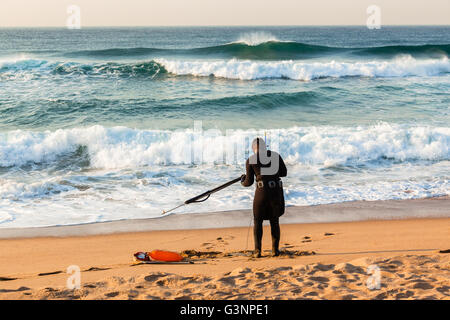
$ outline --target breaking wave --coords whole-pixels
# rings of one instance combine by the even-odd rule
[[[84,75],[88,76],[135,77],[153,78],[169,73],[180,76],[212,76],[221,78],[247,80],[274,78],[301,80],[305,81],[322,78],[332,77],[336,78],[343,77],[382,77],[437,76],[450,72],[450,60],[446,57],[435,59],[416,59],[410,56],[403,56],[392,60],[344,62],[340,61],[312,62],[295,61],[291,60],[265,62],[261,61],[241,60],[232,59],[228,60],[179,60],[157,59],[149,61],[126,63],[113,62],[101,63],[53,62],[45,60],[31,59],[21,59],[6,61],[0,61],[0,78],[16,78],[22,75],[49,76]]]
[[[90,64],[73,62],[56,62],[44,60],[23,58],[7,61],[0,61],[0,76],[8,76],[12,77],[23,74],[31,73],[35,75],[78,75],[101,76],[123,76],[127,77],[146,76],[154,77],[160,73],[166,72],[159,64],[153,61],[145,62],[123,63],[110,62],[106,63],[94,63]]]
[[[253,130],[232,130],[222,134],[216,131],[199,133],[189,129],[176,131],[142,130],[119,127],[107,128],[97,125],[86,128],[60,129],[55,131],[37,132],[18,130],[0,134],[0,167],[10,167],[44,163],[61,162],[61,158],[74,157],[88,158],[83,165],[95,168],[130,168],[154,165],[168,165],[189,164],[200,161],[208,164],[221,163],[227,157],[230,150],[236,150],[236,155],[231,157],[240,163],[245,161],[248,142],[261,132]],[[374,126],[346,127],[318,126],[314,127],[298,127],[267,131],[271,146],[276,150],[280,150],[288,163],[294,164],[299,163],[322,166],[339,165],[361,165],[375,161],[413,161],[418,160],[435,161],[450,160],[450,127],[436,127],[397,125],[382,123]],[[66,163],[74,163],[72,159]]]
[[[281,78],[306,81],[314,79],[332,77],[336,78],[343,77],[357,76],[364,77],[396,77],[419,76],[436,76],[450,72],[450,63],[448,58],[419,60],[409,56],[404,56],[393,60],[387,61],[347,62],[332,61],[328,62],[308,62],[292,61],[266,62],[231,60],[209,61],[190,61],[159,59],[155,60],[166,70],[171,73],[178,75],[209,76],[231,79],[250,80],[272,78]]]

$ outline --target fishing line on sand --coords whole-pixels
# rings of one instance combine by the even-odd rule
[[[252,223],[253,218],[252,215],[250,221],[247,232],[246,246],[245,251],[249,250],[248,249],[248,246],[249,234]]]

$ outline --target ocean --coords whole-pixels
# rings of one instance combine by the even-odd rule
[[[282,154],[288,169],[288,177],[284,179],[286,206],[301,206],[359,200],[407,199],[448,195],[450,188],[450,27],[384,27],[372,31],[364,27],[160,27],[138,28],[83,28],[79,30],[56,28],[0,28],[0,228],[16,228],[79,224],[118,220],[160,217],[162,211],[173,207],[196,195],[242,175],[253,137],[264,136],[270,148]],[[184,214],[251,208],[254,190],[236,184],[215,194],[205,202],[182,207],[176,212]]]

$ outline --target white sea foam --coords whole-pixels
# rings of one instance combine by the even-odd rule
[[[52,178],[46,179],[37,182],[29,183],[19,182],[11,180],[0,179],[0,195],[2,198],[17,199],[40,197],[48,195],[57,194],[63,192],[65,192],[76,189],[66,185],[60,184],[57,176]]]
[[[214,131],[197,132],[190,129],[176,131],[142,130],[119,127],[107,128],[98,125],[86,128],[61,129],[39,133],[19,130],[0,134],[0,166],[5,167],[23,165],[30,162],[35,163],[50,162],[55,160],[60,156],[76,150],[80,146],[85,146],[89,155],[91,168],[131,168],[149,165],[170,165],[198,163],[202,162],[211,164],[230,161],[242,162],[245,158],[245,152],[249,142],[258,132],[254,130],[230,130],[226,132]],[[319,127],[296,127],[285,129],[267,131],[273,146],[284,154],[286,161],[293,164],[300,163],[326,166],[351,163],[362,164],[368,161],[384,158],[395,159],[399,161],[416,160],[450,160],[450,127],[412,126],[382,123],[374,126],[344,127],[323,126]],[[237,152],[229,153],[237,147]]]
[[[85,173],[87,180],[100,180],[100,182],[90,182],[90,189],[85,191],[67,188],[60,188],[60,192],[49,193],[46,187],[57,188],[56,181],[34,182],[32,187],[15,183],[9,179],[3,180],[0,184],[11,185],[7,194],[0,194],[0,228],[11,227],[31,227],[75,224],[130,219],[161,217],[161,211],[173,207],[192,197],[233,178],[241,174],[243,169],[216,166],[184,167],[177,174],[178,178],[173,177],[170,167],[164,176],[156,175],[150,171],[131,174],[118,171],[91,171]],[[356,174],[341,174],[334,179],[324,179],[313,167],[288,165],[289,178],[284,178],[286,205],[311,205],[359,200],[409,199],[449,194],[449,161],[445,162],[422,166],[396,166],[373,171],[369,174],[363,172]],[[234,185],[212,196],[209,200],[201,204],[194,204],[179,209],[176,213],[211,212],[251,208],[254,189]],[[304,222],[355,221],[353,220],[386,218],[383,212],[369,216],[361,215],[331,215],[327,214],[311,217],[304,217]],[[69,174],[64,180],[77,179]],[[401,218],[404,216],[394,216],[388,218]]]
[[[18,130],[0,134],[0,166],[5,167],[0,182],[0,227],[30,227],[154,217],[159,217],[162,210],[175,206],[193,196],[242,174],[246,155],[242,149],[260,132],[249,130],[232,130],[223,136],[203,133],[203,139],[193,143],[194,136],[200,134],[195,130],[167,131],[131,129],[124,127],[106,128],[98,125],[93,127],[66,129],[38,133]],[[301,127],[266,131],[270,148],[281,152],[288,167],[288,177],[284,179],[287,205],[308,205],[358,200],[404,199],[448,194],[450,171],[450,128],[380,123],[372,126],[346,127],[329,126]],[[178,212],[206,212],[235,209],[251,208],[253,188],[241,188],[236,185],[224,190],[202,204],[181,208]],[[90,161],[88,170],[65,170],[61,168],[54,170],[51,163],[59,160],[61,156],[78,149],[81,144]],[[231,164],[223,164],[224,151],[236,149],[237,153]],[[31,162],[44,163],[29,171],[17,167]],[[333,218],[325,216],[317,217],[321,222]],[[352,220],[358,217],[341,217]],[[64,157],[64,163],[71,162]]]
[[[450,72],[450,62],[447,56],[440,59],[425,59],[421,60],[408,56],[402,56],[392,60],[386,61],[371,61],[341,62],[337,61],[323,62],[279,61],[275,62],[245,61],[233,59],[229,60],[207,61],[191,61],[159,59],[155,60],[169,72],[177,75],[212,76],[230,79],[250,80],[270,78],[285,78],[306,81],[319,78],[330,77],[346,77],[351,76],[374,77],[396,77],[419,76],[434,76]]]

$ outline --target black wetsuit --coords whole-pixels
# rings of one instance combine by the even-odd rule
[[[270,220],[272,240],[272,253],[278,255],[280,236],[279,217],[284,214],[285,206],[284,195],[280,177],[285,177],[287,174],[287,170],[283,160],[278,153],[268,150],[266,154],[270,157],[278,157],[278,167],[274,174],[268,175],[262,175],[260,170],[264,167],[269,167],[272,163],[262,164],[256,154],[250,157],[246,162],[246,174],[243,178],[242,185],[248,187],[252,185],[255,179],[257,183],[255,193],[253,205],[254,223],[254,231],[255,253],[261,253],[261,243],[263,231],[263,220]]]

